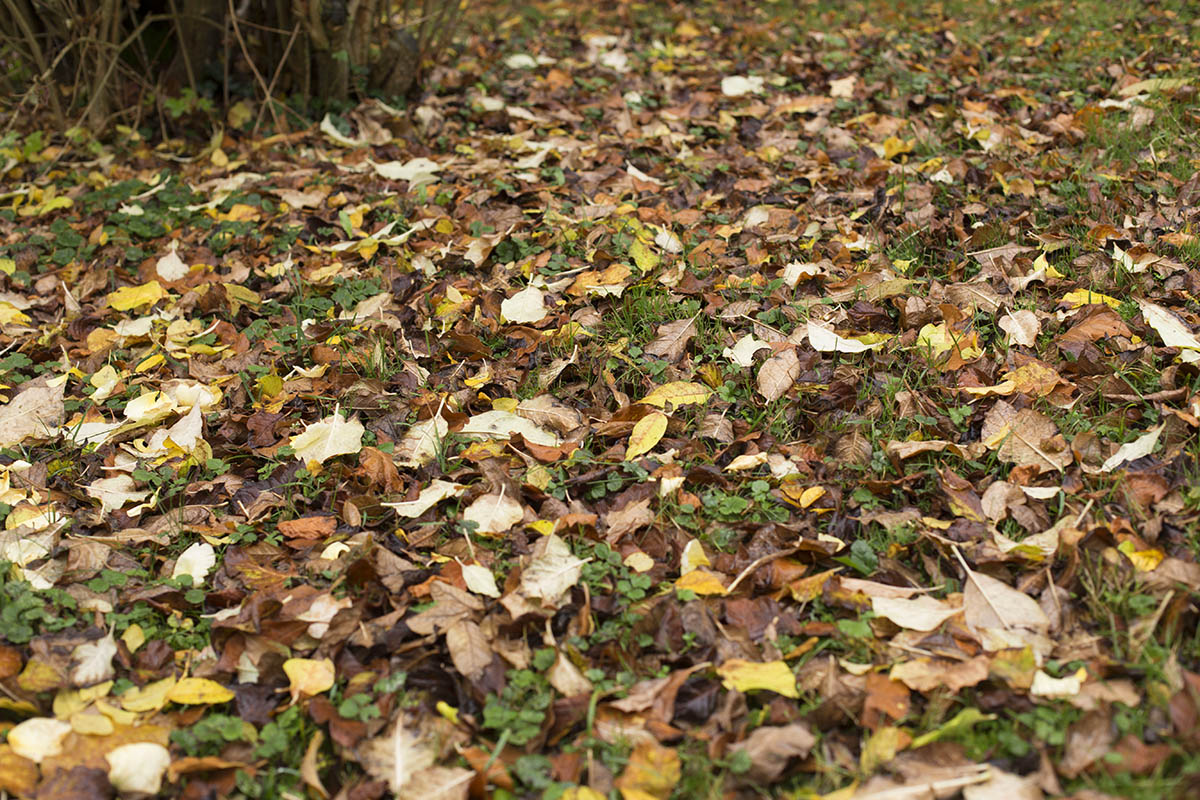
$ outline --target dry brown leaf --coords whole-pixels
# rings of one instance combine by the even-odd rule
[[[757,385],[759,393],[769,402],[773,402],[783,396],[793,385],[800,374],[799,358],[794,349],[789,347],[780,351],[764,362],[760,368],[757,377]]]
[[[1064,469],[1072,463],[1073,455],[1054,422],[1041,413],[1031,409],[1017,410],[1004,401],[998,401],[985,418],[981,434],[984,444],[990,448],[998,448],[997,456],[1003,461],[1020,465],[1031,465],[1042,471]]]
[[[749,758],[751,766],[743,779],[760,786],[769,785],[780,777],[792,759],[806,757],[816,743],[816,737],[803,722],[795,722],[784,726],[766,726],[755,729],[744,741],[734,744],[730,749],[734,752],[743,751]]]
[[[688,319],[678,320],[658,326],[656,338],[644,348],[646,353],[664,358],[671,362],[678,361],[686,351],[689,341],[697,335],[696,316]]]
[[[456,669],[471,681],[477,680],[492,661],[492,653],[486,636],[474,621],[464,620],[447,628],[445,635],[447,648]]]

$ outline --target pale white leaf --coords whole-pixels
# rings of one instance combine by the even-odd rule
[[[333,414],[316,423],[307,426],[304,432],[289,439],[296,458],[307,464],[311,462],[321,463],[338,455],[358,453],[362,447],[362,439],[365,429],[357,419],[347,419],[335,410]]]
[[[545,294],[540,290],[533,287],[528,287],[501,302],[501,316],[504,321],[520,324],[531,324],[536,323],[544,319],[547,313],[545,305]]]
[[[563,597],[580,579],[585,561],[574,556],[565,542],[554,533],[539,540],[534,547],[534,557],[521,573],[521,594],[530,599],[541,599],[545,606],[558,607]]]
[[[176,281],[186,277],[190,270],[188,266],[180,257],[177,252],[177,242],[173,241],[167,254],[158,259],[155,269],[157,276],[166,282]]]
[[[1034,346],[1041,329],[1040,322],[1033,311],[1026,309],[1020,309],[1012,312],[1001,317],[998,322],[999,327],[1007,333],[1008,343],[1028,347]]]
[[[509,56],[504,60],[505,65],[511,69],[534,69],[538,64],[537,59],[526,53],[517,53]]]
[[[721,86],[722,93],[726,96],[735,97],[762,92],[765,84],[765,78],[761,76],[728,76],[722,79]]]
[[[440,415],[413,424],[393,450],[397,466],[416,468],[428,463],[436,457],[442,441],[448,435],[449,425]]]
[[[866,344],[854,339],[844,338],[831,330],[810,320],[807,324],[808,339],[811,346],[819,352],[859,353],[880,347],[884,343]]]
[[[132,477],[124,473],[98,480],[85,487],[86,494],[101,502],[100,514],[105,515],[123,507],[127,502],[139,502],[149,497],[150,492],[136,489],[136,484]]]
[[[476,533],[485,534],[497,534],[505,532],[524,518],[524,509],[521,503],[513,497],[499,493],[488,493],[477,498],[463,511],[463,520],[477,523]]]
[[[7,736],[7,743],[16,754],[38,763],[46,758],[58,755],[62,752],[62,741],[72,729],[70,723],[52,718],[34,717],[18,724],[9,730]]]
[[[334,124],[330,114],[326,114],[323,118],[319,126],[319,130],[329,138],[336,143],[346,147],[360,147],[367,143],[366,139],[353,139],[346,136],[340,132]]]
[[[506,439],[519,432],[525,440],[537,445],[552,447],[558,446],[560,441],[557,435],[514,413],[498,410],[493,410],[472,416],[460,432],[464,435],[474,435],[496,439]]]
[[[922,595],[911,599],[883,597],[872,597],[872,608],[875,614],[885,617],[902,628],[919,631],[931,631],[959,612],[963,609],[927,595]]]
[[[415,500],[396,502],[385,502],[380,505],[396,510],[398,515],[411,518],[419,517],[443,499],[461,496],[466,489],[464,485],[439,479],[434,479],[429,486],[422,490]]]
[[[163,745],[152,742],[138,742],[120,746],[109,752],[106,757],[109,767],[108,775],[110,783],[120,793],[156,795],[160,792],[163,777],[171,762],[169,751]]]
[[[733,348],[725,348],[722,355],[741,367],[749,367],[753,365],[753,355],[763,349],[770,350],[770,345],[763,341],[756,339],[753,334],[748,334],[741,337],[735,344]]]
[[[216,565],[216,556],[214,547],[206,542],[196,542],[189,546],[177,559],[172,574],[173,579],[185,574],[191,576],[193,586],[198,586],[202,584],[207,576]]]
[[[438,181],[437,174],[442,168],[439,163],[425,157],[417,157],[404,162],[394,161],[382,163],[369,162],[378,176],[388,180],[409,182],[409,191],[414,191],[423,185]]]
[[[477,563],[469,564],[464,564],[460,562],[463,578],[468,590],[481,595],[495,598],[499,598],[501,594],[499,590],[493,573],[487,568]]]
[[[1160,424],[1133,441],[1122,445],[1119,449],[1100,466],[1100,472],[1110,472],[1125,463],[1150,455],[1153,451],[1164,426]]]
[[[111,679],[116,675],[111,661],[119,651],[111,634],[102,638],[76,646],[72,652],[73,667],[70,678],[76,687],[87,687]]]
[[[665,228],[660,228],[654,239],[655,244],[665,252],[673,254],[681,253],[683,249],[683,245],[679,237]]]
[[[29,436],[47,438],[55,434],[65,417],[64,391],[64,381],[41,377],[22,385],[21,391],[5,405],[0,407],[0,448],[18,445]]]
[[[1137,302],[1147,323],[1159,334],[1165,346],[1178,348],[1182,351],[1180,355],[1181,359],[1187,362],[1194,362],[1200,360],[1200,340],[1174,313],[1151,302],[1139,299]]]

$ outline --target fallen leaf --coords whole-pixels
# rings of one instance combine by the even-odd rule
[[[501,303],[501,315],[503,320],[511,323],[522,324],[534,324],[544,319],[547,314],[544,293],[539,289],[531,286],[516,293]]]
[[[308,425],[301,434],[291,437],[290,442],[296,458],[307,464],[320,463],[339,455],[358,453],[362,448],[362,439],[365,429],[357,419],[347,419],[335,410],[333,414],[316,423]]]
[[[900,627],[920,631],[931,631],[937,628],[946,620],[963,610],[961,608],[925,595],[911,599],[872,597],[872,609],[877,615],[885,617]]]
[[[167,701],[185,705],[206,705],[224,703],[234,699],[234,693],[222,685],[209,679],[192,677],[186,677],[179,680],[168,692]]]
[[[687,405],[700,404],[706,402],[712,393],[706,386],[691,382],[671,382],[657,387],[638,402],[658,407],[670,412],[673,408]]]
[[[109,765],[108,776],[110,783],[118,792],[154,795],[159,793],[163,778],[171,761],[169,751],[163,745],[151,742],[138,742],[120,746],[109,752],[105,757]]]
[[[478,497],[461,513],[464,521],[476,523],[475,533],[490,535],[504,533],[522,520],[525,513],[524,508],[519,501],[508,495],[500,493],[488,493]]]
[[[772,402],[782,397],[792,386],[798,378],[801,370],[798,356],[793,348],[788,348],[778,352],[762,364],[759,370],[757,378],[757,387],[759,392],[768,402]]]
[[[65,409],[65,381],[48,377],[41,377],[25,383],[14,398],[0,408],[0,447],[9,447],[19,445],[28,438],[48,439],[55,435],[64,421]]]
[[[203,584],[206,577],[216,565],[216,554],[213,546],[205,542],[196,542],[189,546],[177,559],[172,572],[172,578],[177,578],[183,575],[191,577],[193,587]]]
[[[658,327],[656,338],[645,347],[644,351],[649,354],[661,357],[671,362],[678,361],[686,351],[689,341],[698,334],[694,317],[664,324]]]
[[[1124,444],[1100,466],[1100,472],[1109,472],[1126,463],[1151,455],[1156,447],[1158,439],[1165,425],[1160,424],[1131,442]]]
[[[10,729],[7,734],[7,743],[17,755],[40,764],[44,759],[61,754],[63,741],[72,729],[69,723],[51,718],[35,717],[21,722]]]
[[[682,776],[682,763],[676,751],[653,742],[640,742],[634,749],[624,770],[615,783],[624,800],[668,800]]]
[[[289,690],[294,703],[304,696],[314,696],[327,691],[333,687],[336,677],[336,670],[331,659],[290,658],[283,662],[282,669],[290,681]]]
[[[554,533],[537,540],[534,546],[532,559],[522,572],[520,585],[522,594],[531,599],[541,600],[544,606],[557,608],[568,591],[578,583],[582,574],[582,567],[587,562],[574,556],[566,543]]]
[[[634,426],[630,435],[625,457],[625,461],[631,461],[653,449],[658,443],[668,426],[668,418],[665,414],[656,411],[641,418]]]
[[[744,692],[759,690],[772,691],[785,697],[798,698],[799,694],[796,685],[796,678],[790,667],[783,661],[775,661],[763,663],[746,661],[739,659],[728,659],[716,670],[726,688]]]

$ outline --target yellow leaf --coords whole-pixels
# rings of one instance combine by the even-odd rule
[[[14,259],[8,258],[0,258],[0,272],[11,276],[15,271],[16,267]]]
[[[139,374],[147,372],[165,362],[165,356],[160,353],[156,353],[138,363],[134,368],[134,372]]]
[[[746,661],[739,659],[729,659],[716,669],[726,688],[744,692],[756,690],[769,690],[789,698],[800,698],[796,686],[796,679],[790,667],[782,660],[763,663]]]
[[[173,676],[148,684],[144,687],[131,689],[120,695],[120,702],[123,709],[130,712],[144,712],[155,711],[162,708],[166,703],[170,694],[176,685],[176,680]]]
[[[655,563],[651,557],[642,551],[635,551],[627,556],[623,561],[624,565],[639,573],[649,572],[654,567]]]
[[[643,398],[639,402],[662,408],[675,407],[686,405],[704,403],[711,394],[711,390],[699,383],[678,381],[659,386]]]
[[[145,306],[149,306],[169,296],[156,280],[136,286],[123,287],[110,293],[107,298],[109,306],[115,311],[126,311]]]
[[[293,700],[298,699],[301,695],[312,696],[329,690],[334,684],[336,673],[332,659],[319,659],[291,658],[284,662],[283,669],[290,681],[290,690]]]
[[[893,726],[885,726],[873,733],[865,745],[860,755],[860,769],[865,774],[871,774],[880,766],[889,762],[912,741],[912,737],[901,729]]]
[[[223,213],[218,213],[214,215],[217,220],[241,222],[256,221],[260,218],[260,208],[246,204],[238,203],[231,207],[230,211]]]
[[[661,263],[661,258],[649,248],[646,244],[637,239],[629,249],[630,254],[638,268],[644,273],[651,271]]]
[[[6,301],[0,301],[0,324],[23,324],[31,322],[31,318],[22,312],[15,306],[11,303]]]
[[[800,506],[806,509],[826,494],[826,490],[820,486],[813,486],[805,489],[801,494],[798,500]]]
[[[625,800],[666,800],[671,795],[681,776],[681,760],[676,752],[651,740],[639,744],[634,750],[624,771],[614,784]]]
[[[668,419],[666,415],[657,411],[645,416],[636,423],[631,433],[625,459],[628,461],[650,451],[660,440],[667,429]]]
[[[1149,572],[1155,570],[1164,559],[1165,555],[1161,550],[1153,549],[1137,551],[1135,543],[1127,539],[1118,545],[1117,550],[1124,554],[1139,572]]]
[[[680,568],[681,575],[685,575],[702,566],[710,566],[711,562],[705,553],[702,545],[697,539],[692,539],[687,542],[682,553]]]
[[[677,590],[687,590],[699,595],[727,595],[727,590],[715,574],[703,569],[696,569],[682,576],[676,580],[674,585]]]
[[[121,638],[131,653],[136,653],[139,648],[146,642],[146,637],[141,626],[135,623],[129,626],[122,635]]]
[[[1075,308],[1085,305],[1102,303],[1107,305],[1111,308],[1116,309],[1120,307],[1121,301],[1106,295],[1086,289],[1078,289],[1065,294],[1062,299],[1062,302],[1067,303],[1071,308]]]
[[[455,725],[459,724],[459,714],[458,709],[450,705],[444,701],[438,701],[435,707],[440,715]]]
[[[224,703],[234,699],[234,693],[217,682],[202,678],[188,677],[182,679],[172,688],[167,696],[168,701],[185,705],[202,705]]]
[[[913,140],[902,140],[894,136],[890,136],[883,143],[884,159],[890,160],[901,154],[910,153],[913,151],[914,144]]]

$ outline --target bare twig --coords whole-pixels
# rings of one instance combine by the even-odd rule
[[[239,28],[237,15],[232,0],[227,0],[230,16],[230,22],[242,53],[264,94],[264,102],[270,106],[270,112],[277,130],[283,131],[278,115],[270,101],[270,88],[262,76],[250,53]]]

